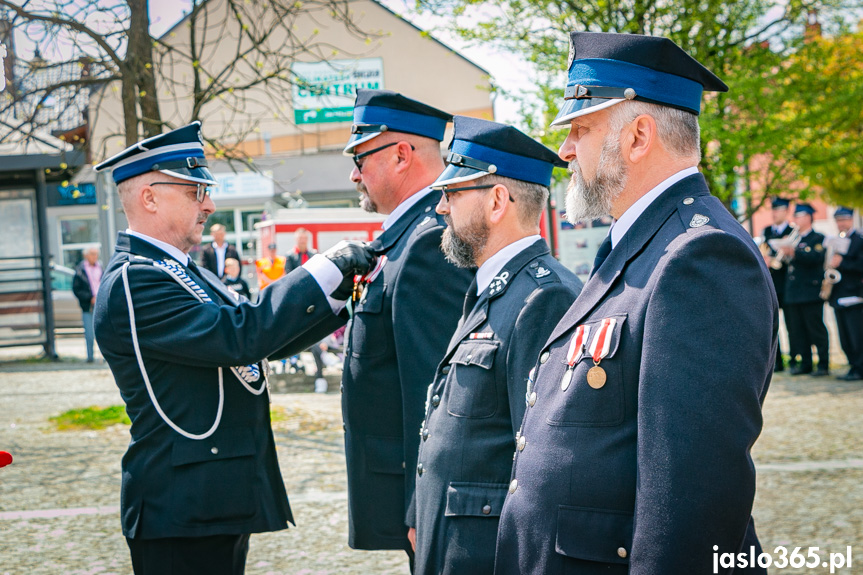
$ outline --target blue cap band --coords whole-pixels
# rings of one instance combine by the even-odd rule
[[[447,120],[431,116],[408,111],[376,106],[362,106],[354,108],[354,124],[379,124],[386,125],[389,131],[395,131],[414,134],[442,141],[446,130]]]
[[[503,151],[472,142],[460,140],[454,140],[451,145],[451,152],[493,164],[497,167],[495,174],[510,178],[534,183],[548,187],[550,184],[553,167],[551,163],[537,159]]]
[[[574,61],[569,71],[568,87],[576,85],[592,86],[629,87],[634,89],[638,99],[649,100],[658,103],[686,109],[696,114],[699,114],[703,87],[700,83],[683,77],[658,71],[624,61],[605,59],[583,59]]]
[[[199,146],[181,150],[175,150],[161,154],[157,154],[117,167],[113,171],[113,179],[118,183],[144,173],[153,171],[153,166],[160,163],[176,160],[183,160],[187,158],[205,158],[203,151]]]

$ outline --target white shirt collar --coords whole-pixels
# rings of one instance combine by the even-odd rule
[[[480,295],[489,286],[491,282],[504,266],[520,252],[529,247],[538,240],[541,239],[541,235],[531,235],[518,240],[504,247],[489,258],[479,268],[476,275],[477,283],[477,295]]]
[[[774,224],[773,228],[774,232],[779,234],[783,233],[788,226],[788,222],[784,222],[778,226]]]
[[[382,228],[385,230],[389,229],[402,216],[414,205],[430,193],[433,192],[429,186],[416,192],[400,203],[386,219],[382,224]]]
[[[169,254],[171,256],[179,263],[185,266],[188,265],[189,260],[189,256],[174,246],[141,233],[134,231],[130,229],[126,229],[126,233],[136,237],[147,242]]]
[[[225,252],[228,245],[226,240],[222,245],[223,246],[217,246],[215,242],[211,243],[215,251],[224,253]]]
[[[635,222],[638,218],[659,195],[674,184],[687,177],[698,173],[697,167],[689,167],[674,174],[663,181],[636,201],[633,205],[628,208],[624,213],[612,226],[610,230],[612,249],[614,249],[628,230]]]

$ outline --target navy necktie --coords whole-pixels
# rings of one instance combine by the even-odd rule
[[[463,310],[463,317],[467,318],[476,304],[479,298],[477,293],[478,287],[477,281],[475,275],[466,294]]]
[[[596,254],[592,270],[591,269],[590,277],[592,277],[606,259],[612,250],[610,234],[608,234],[600,246]]]

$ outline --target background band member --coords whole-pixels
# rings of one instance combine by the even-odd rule
[[[836,270],[842,275],[840,281],[833,286],[829,300],[836,316],[841,345],[849,364],[849,371],[838,378],[847,381],[855,381],[863,379],[863,238],[857,230],[853,229],[853,209],[840,206],[833,215],[841,235],[851,241],[845,255],[836,254],[832,256],[832,261],[827,262],[829,268]]]
[[[524,413],[527,376],[541,348],[560,316],[568,309],[581,289],[581,280],[551,256],[547,243],[539,234],[539,220],[546,205],[553,166],[566,166],[552,151],[510,126],[456,115],[448,166],[431,188],[443,191],[436,212],[445,216],[448,226],[443,235],[443,250],[449,260],[461,268],[479,268],[466,296],[462,317],[431,383],[421,435],[414,506],[416,533],[416,574],[492,574],[498,521],[511,473],[513,452],[518,448],[515,435]]]
[[[283,530],[293,519],[280,473],[269,417],[266,356],[281,357],[302,349],[345,322],[336,314],[345,304],[329,297],[332,292],[341,297],[344,279],[368,270],[374,258],[362,244],[343,242],[265,290],[256,305],[239,299],[213,274],[196,266],[187,253],[200,242],[205,220],[216,208],[209,194],[215,180],[207,168],[198,123],[147,139],[96,166],[97,170],[111,169],[130,228],[118,236],[116,249],[106,269],[96,301],[95,330],[101,350],[112,371],[131,420],[131,441],[122,463],[121,519],[136,574],[243,574],[250,533]]]
[[[782,198],[773,198],[772,203],[772,225],[765,227],[762,236],[764,243],[765,262],[767,263],[776,293],[780,308],[784,307],[784,296],[788,265],[786,261],[780,257],[778,252],[770,246],[769,240],[785,237],[792,233],[794,229],[788,222],[788,213],[789,201]],[[784,371],[784,365],[781,344],[777,348],[777,352],[774,371]],[[797,364],[792,356],[789,368]]]
[[[761,407],[772,375],[777,343],[778,306],[767,268],[752,238],[709,190],[697,168],[700,158],[699,114],[702,91],[727,91],[723,82],[668,39],[638,34],[571,33],[572,59],[564,101],[553,125],[569,125],[570,131],[558,154],[574,171],[566,199],[567,217],[574,222],[610,215],[616,220],[597,254],[593,274],[543,346],[528,384],[527,406],[520,433],[526,447],[516,451],[512,478],[500,520],[495,569],[498,574],[578,574],[685,575],[713,573],[713,554],[760,548],[751,517],[756,479],[750,449],[762,427]],[[765,572],[738,568],[734,573]]]
[[[796,203],[794,218],[801,239],[796,247],[786,246],[781,249],[790,260],[785,287],[785,319],[790,341],[790,352],[792,359],[800,357],[798,364],[790,370],[791,375],[810,374],[817,376],[826,376],[829,372],[829,340],[827,330],[823,320],[824,303],[820,296],[820,292],[824,275],[824,263],[825,255],[823,245],[824,236],[812,229],[814,209],[806,203]],[[813,372],[812,346],[815,346],[818,354],[818,368]]]
[[[343,374],[343,413],[348,480],[349,544],[354,549],[405,549],[412,561],[406,513],[414,488],[417,452],[426,391],[458,321],[471,273],[447,263],[440,249],[444,220],[433,211],[440,195],[428,187],[444,169],[440,146],[450,114],[386,90],[357,90],[352,135],[344,153],[352,154],[356,166],[350,176],[361,196],[362,208],[387,215],[383,232],[371,245],[380,256],[375,272],[366,280],[362,295],[356,299]]]

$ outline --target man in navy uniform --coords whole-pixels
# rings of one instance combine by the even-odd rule
[[[342,402],[348,479],[349,545],[356,549],[405,549],[412,563],[413,553],[408,538],[406,510],[413,494],[419,435],[426,390],[458,321],[471,273],[447,263],[440,249],[444,220],[433,210],[440,196],[428,187],[444,169],[440,146],[450,115],[394,92],[383,90],[358,90],[351,137],[345,149],[357,165],[350,175],[360,194],[363,209],[389,215],[383,224],[384,231],[371,245],[380,256],[356,303],[345,356]]]
[[[144,140],[95,167],[99,170],[111,169],[130,228],[119,234],[115,251],[104,274],[96,302],[95,329],[100,348],[113,373],[131,420],[131,441],[122,463],[121,518],[136,574],[243,574],[250,533],[280,530],[293,520],[279,469],[270,422],[265,356],[283,357],[307,347],[345,322],[339,315],[355,273],[365,273],[374,259],[362,244],[344,242],[269,287],[254,306],[227,289],[213,273],[197,267],[187,253],[200,242],[206,219],[216,208],[208,193],[216,183],[207,167],[198,121],[182,128]]]
[[[841,347],[847,358],[849,365],[849,371],[837,379],[849,381],[857,381],[863,379],[863,236],[853,228],[853,209],[839,206],[833,214],[841,237],[849,240],[847,251],[843,254],[835,253],[827,265],[841,274],[839,281],[832,288],[829,301],[835,312]]]
[[[785,319],[790,341],[790,354],[792,359],[800,358],[796,366],[790,369],[791,375],[810,374],[817,376],[825,376],[829,374],[829,337],[823,318],[824,303],[820,296],[824,273],[825,253],[823,245],[824,236],[812,229],[814,209],[808,204],[800,202],[795,205],[794,217],[800,238],[796,247],[788,246],[781,248],[786,257],[790,259],[785,287]],[[812,347],[815,346],[818,356],[818,367],[813,371]]]
[[[710,192],[697,167],[700,157],[698,117],[702,91],[727,91],[724,83],[668,39],[639,35],[572,32],[572,52],[565,98],[553,125],[569,125],[570,131],[558,154],[574,170],[566,201],[568,218],[573,222],[610,215],[616,220],[597,254],[592,275],[541,351],[526,393],[528,404],[518,440],[526,444],[516,452],[512,477],[501,517],[496,554],[496,573],[679,575],[714,573],[713,555],[760,549],[751,517],[756,479],[750,450],[762,427],[761,408],[772,374],[777,344],[778,306],[767,268],[752,238]],[[765,572],[738,568],[734,573]]]
[[[498,520],[509,482],[517,431],[524,413],[527,378],[540,349],[559,319],[580,292],[582,282],[552,256],[545,241],[539,234],[539,221],[547,202],[553,166],[566,167],[551,150],[512,127],[485,120],[456,116],[447,167],[431,188],[443,191],[437,209],[449,223],[443,235],[443,252],[458,268],[479,268],[468,291],[461,320],[429,388],[418,459],[415,498],[413,510],[416,540],[416,573],[430,575],[493,574]]]
[[[768,265],[780,308],[784,306],[784,291],[788,265],[786,261],[778,257],[778,252],[769,244],[769,240],[784,238],[793,232],[795,228],[791,226],[787,220],[789,203],[785,198],[773,198],[771,207],[772,225],[765,227],[762,236],[764,243],[764,249],[765,261]],[[780,343],[777,349],[774,371],[780,372],[784,370],[784,361]],[[797,363],[792,357],[788,367],[793,368]]]

